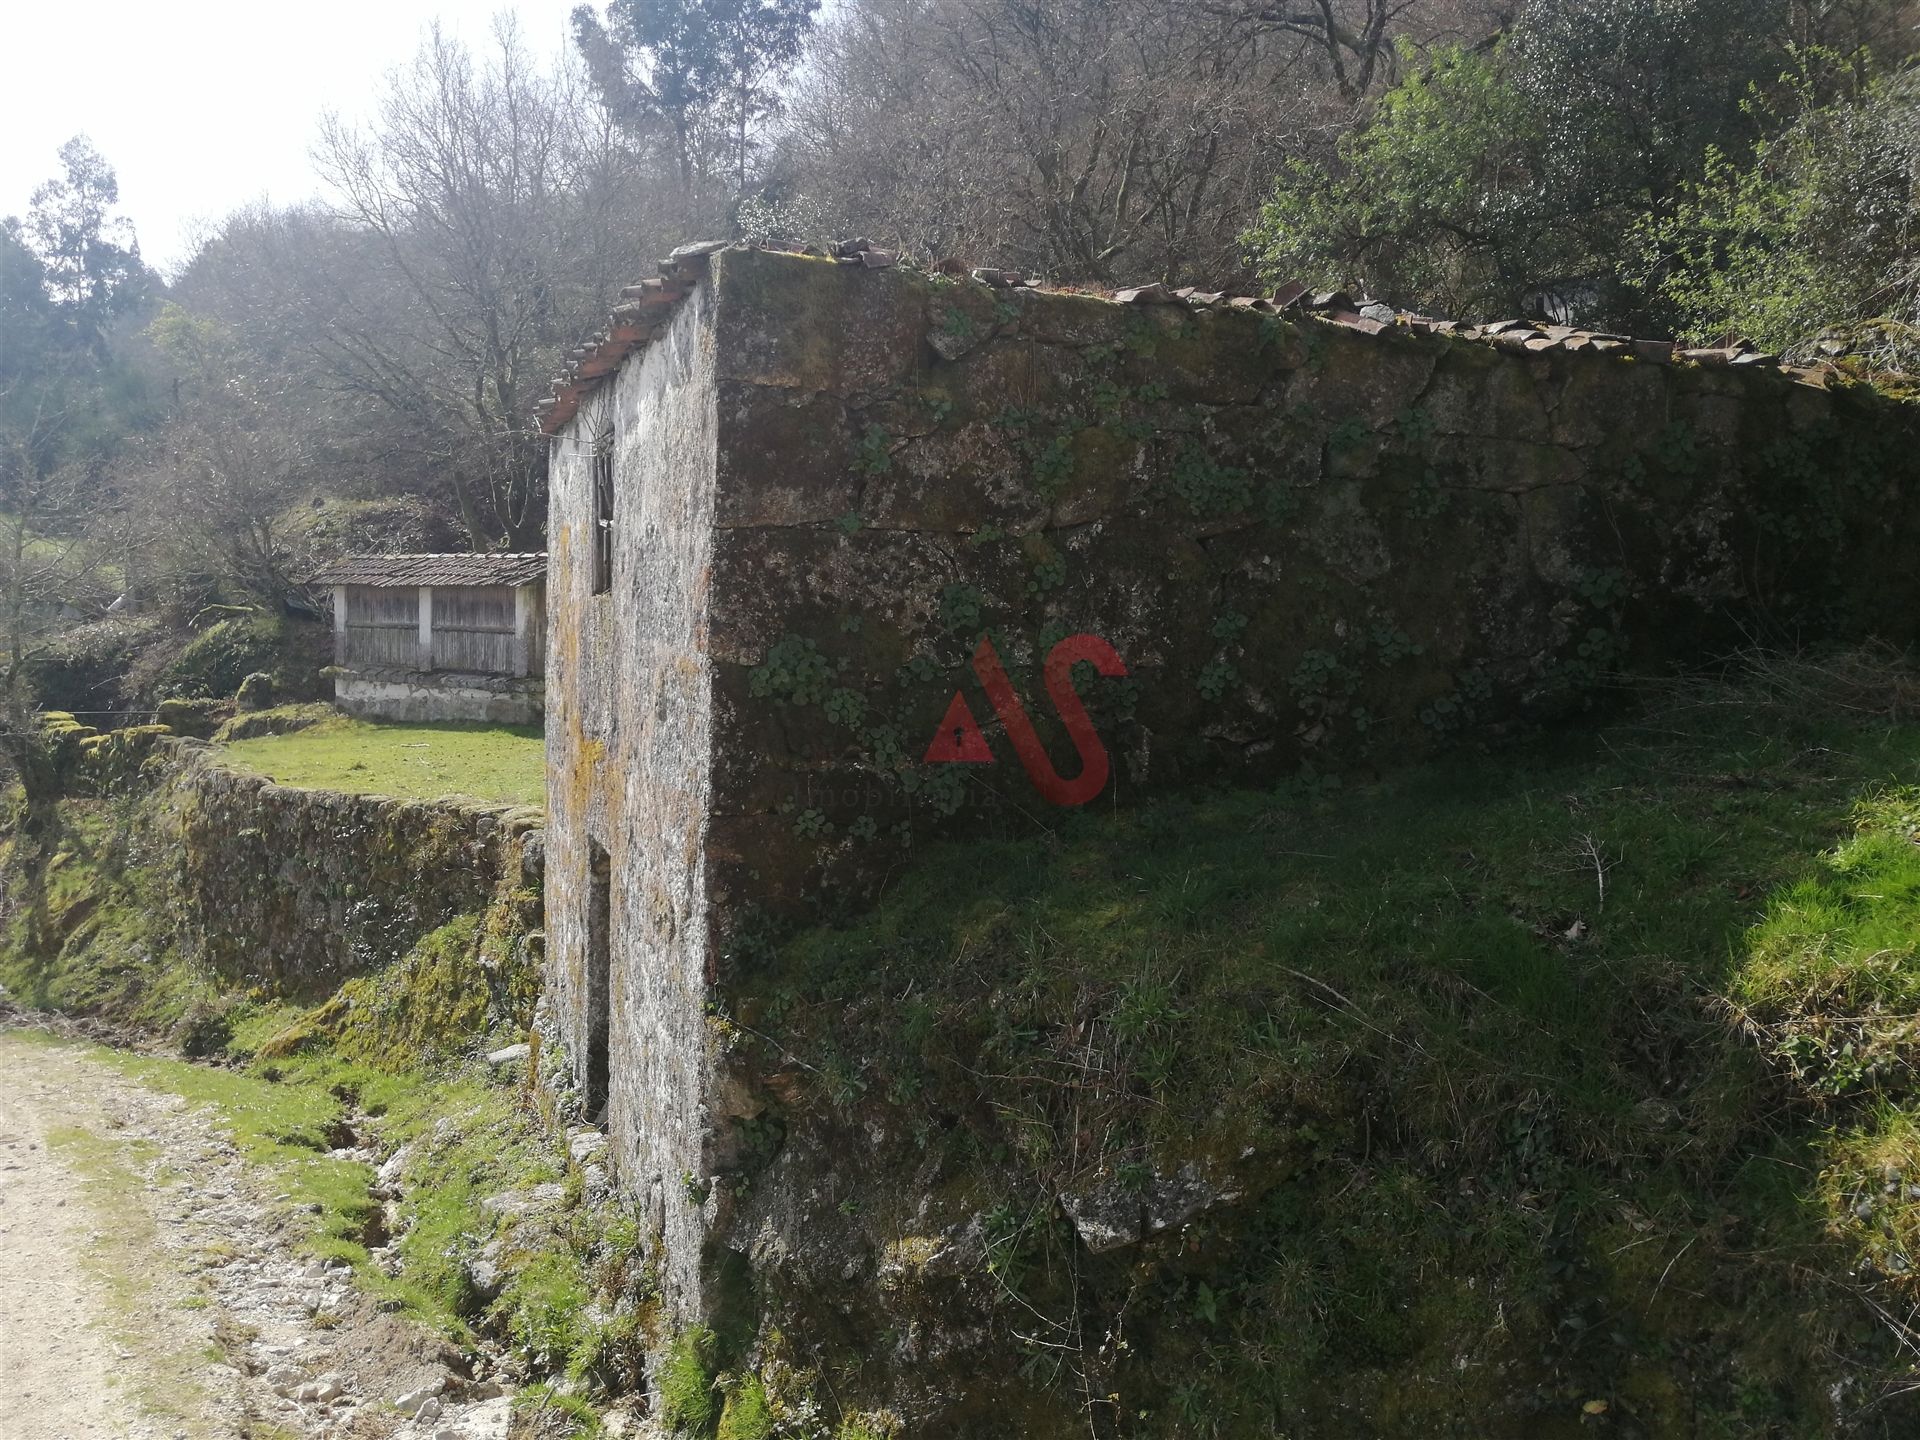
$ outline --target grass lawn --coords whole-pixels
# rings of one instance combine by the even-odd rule
[[[234,741],[223,747],[231,761],[285,785],[426,799],[460,795],[493,802],[542,804],[545,796],[544,735],[535,728],[453,723],[431,724],[373,723],[343,717],[291,733]]]

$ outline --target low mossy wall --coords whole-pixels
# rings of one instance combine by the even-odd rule
[[[184,955],[228,981],[263,985],[292,996],[329,991],[347,977],[387,965],[441,925],[485,909],[504,879],[537,887],[541,868],[540,811],[460,800],[404,801],[382,796],[291,788],[221,764],[216,750],[172,740],[149,771],[172,831],[176,931]]]

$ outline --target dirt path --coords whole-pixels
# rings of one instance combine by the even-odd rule
[[[0,1440],[225,1440],[225,1436],[313,1440],[504,1440],[510,1401],[495,1386],[471,1382],[458,1355],[422,1327],[384,1311],[352,1286],[350,1271],[300,1256],[285,1199],[236,1152],[207,1111],[131,1080],[78,1046],[27,1034],[0,1017]]]
[[[83,1272],[80,1259],[91,1242],[82,1208],[68,1204],[79,1191],[79,1179],[50,1153],[38,1104],[43,1086],[8,1065],[0,1075],[0,1277],[0,1432],[8,1440],[37,1433],[89,1438],[153,1434],[146,1426],[129,1427],[109,1385],[116,1368],[116,1349],[94,1320],[103,1315],[105,1298]]]

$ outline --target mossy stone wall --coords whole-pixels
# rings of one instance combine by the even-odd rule
[[[706,1001],[709,981],[707,817],[710,811],[710,688],[700,656],[707,636],[716,419],[711,295],[703,289],[687,299],[640,365],[631,365],[589,401],[555,449],[550,474],[547,681],[550,844],[547,875],[548,1004],[591,1112],[604,1104],[611,1162],[639,1202],[666,1303],[680,1314],[701,1315],[709,1306],[701,1195],[684,1180],[711,1170]],[[608,584],[596,587],[593,452],[610,442],[620,483]]]
[[[992,816],[1025,827],[1051,810],[1014,754],[970,661],[988,635],[1061,778],[1081,764],[1041,679],[1045,659],[1062,636],[1096,634],[1118,651],[1125,677],[1074,672],[1114,771],[1102,804],[1170,784],[1358,774],[1585,707],[1610,673],[1691,663],[1752,641],[1914,633],[1920,578],[1906,557],[1920,514],[1920,412],[1862,388],[1831,392],[1771,369],[1709,369],[1593,353],[1524,354],[1397,327],[1377,336],[1318,318],[1220,306],[1138,305],[768,253],[729,251],[714,259],[719,447],[705,662],[713,685],[712,881],[718,906],[812,914],[835,894],[881,877],[902,845]],[[921,763],[957,690],[983,729],[993,764]]]
[[[406,954],[423,936],[456,918],[485,910],[507,870],[531,867],[536,884],[540,862],[539,811],[452,801],[402,801],[380,796],[292,788],[218,763],[217,752],[190,742],[169,741],[159,766],[154,801],[170,818],[176,933],[184,955],[237,986],[258,985],[280,994],[305,998],[329,993],[348,977],[377,969]]]

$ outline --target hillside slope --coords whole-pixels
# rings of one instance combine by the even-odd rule
[[[682,1353],[687,1362],[788,1397],[830,1393],[845,1412],[908,1420],[908,1433],[1194,1435],[1797,1435],[1912,1434],[1911,1308],[1920,1213],[1920,1098],[1912,1083],[1920,973],[1920,682],[1885,656],[1764,663],[1729,681],[1665,688],[1639,698],[1631,719],[1525,751],[1427,766],[1381,781],[1191,796],[1074,820],[1047,833],[927,851],[871,915],[738,955],[724,1031],[742,1071],[737,1174],[714,1187],[745,1271],[737,1320]]]

